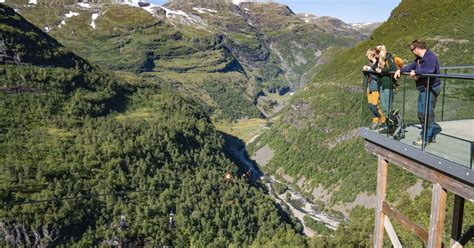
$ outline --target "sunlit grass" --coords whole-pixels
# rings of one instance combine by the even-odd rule
[[[245,142],[249,141],[255,136],[260,134],[265,128],[268,122],[264,119],[253,118],[255,119],[240,120],[235,123],[224,121],[214,122],[216,129],[220,131],[239,138]]]
[[[116,117],[117,120],[121,121],[135,119],[147,119],[152,117],[152,114],[150,109],[148,108],[143,108],[136,110],[136,111],[124,114],[121,114],[117,116]]]

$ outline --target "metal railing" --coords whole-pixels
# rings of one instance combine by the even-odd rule
[[[474,70],[474,65],[460,65],[458,66],[444,66],[440,67],[440,70],[445,72],[443,73],[447,76],[447,72],[451,70],[457,70],[459,74],[461,71],[462,70]],[[444,113],[445,97],[445,93],[444,95],[443,93],[442,102],[441,121],[445,120],[444,119]],[[446,78],[444,78],[443,83],[443,92],[446,92]]]
[[[437,96],[441,96],[441,116],[439,121],[454,120],[463,120],[474,119],[474,74],[448,74],[448,71],[458,70],[458,73],[462,70],[469,70],[474,69],[474,65],[469,65],[465,66],[449,66],[439,67],[444,74],[423,74],[417,76],[426,80],[424,89],[432,89],[433,78],[439,78],[442,82],[441,92]],[[394,88],[394,80],[391,80],[388,108],[388,113],[383,113],[387,115],[391,114],[394,108],[395,88],[399,89],[397,94],[402,93],[401,108],[401,117],[404,124],[404,128],[410,125],[418,124],[420,121],[407,121],[407,96],[409,90],[412,97],[415,96],[415,82],[410,87],[407,82],[407,77],[410,73],[402,73],[403,77],[399,79],[399,86]],[[422,138],[421,150],[424,151],[427,145],[428,125],[429,103],[431,90],[424,90],[424,101],[423,125],[421,127]],[[462,137],[455,137],[448,134],[442,133],[442,135],[457,139],[470,145],[470,159],[468,168],[473,169],[474,144],[472,137],[468,138]],[[459,101],[458,105],[463,107],[462,113],[458,114],[456,109],[452,109],[456,104],[451,103],[450,107],[451,119],[445,115],[446,103],[446,98],[448,94],[448,88],[450,91],[452,101]],[[387,124],[384,131],[390,136]],[[372,71],[362,71],[365,73],[377,74]],[[412,111],[414,103],[408,106]],[[459,92],[464,93],[460,96],[455,95]],[[463,82],[451,82],[454,81],[467,81],[467,83]],[[389,75],[393,75],[394,72],[390,72]],[[364,89],[369,85],[363,85]],[[414,101],[410,97],[409,101]],[[367,118],[366,112],[364,118]],[[470,130],[474,130],[473,126]],[[456,118],[451,117],[456,115]]]

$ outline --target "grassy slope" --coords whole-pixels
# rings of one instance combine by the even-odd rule
[[[420,37],[426,39],[430,47],[439,55],[440,63],[444,65],[474,64],[474,57],[470,55],[474,49],[474,33],[472,27],[474,22],[470,16],[474,15],[474,5],[468,1],[403,1],[392,13],[390,19],[374,32],[371,39],[360,43],[354,48],[340,51],[319,70],[312,83],[295,95],[290,106],[284,113],[281,119],[250,148],[254,151],[267,143],[275,152],[275,157],[265,169],[274,172],[280,168],[286,173],[297,179],[305,175],[307,184],[303,187],[310,191],[314,187],[321,185],[333,192],[329,207],[338,202],[351,202],[361,192],[375,193],[376,159],[364,151],[362,139],[357,138],[344,139],[345,134],[350,137],[350,133],[361,125],[361,108],[366,105],[362,94],[360,69],[365,62],[365,51],[370,47],[384,43],[389,50],[409,61],[412,57],[407,47],[410,41]],[[415,182],[415,178],[393,167],[389,184],[389,199],[391,202]],[[306,102],[310,107],[310,111],[293,110],[295,106],[300,106]]]
[[[77,5],[65,6],[47,6],[42,5],[32,8],[21,8],[20,12],[26,16],[32,22],[51,29],[50,34],[84,57],[97,64],[109,69],[136,72],[144,72],[143,77],[161,79],[175,83],[177,87],[185,91],[189,94],[198,97],[216,112],[216,117],[232,119],[259,116],[257,108],[253,104],[253,98],[258,90],[255,81],[248,78],[239,68],[235,66],[236,60],[222,45],[216,35],[216,31],[201,29],[188,25],[177,25],[161,18],[154,17],[143,9],[122,5],[105,5],[101,7],[101,13],[95,21],[96,30],[90,26],[92,14],[100,11],[96,9],[81,9]],[[210,96],[203,88],[207,82],[214,82],[229,86],[232,91],[240,93],[233,95],[240,104],[237,110],[231,110],[221,114],[227,106],[221,106],[218,100]],[[80,15],[66,19],[64,15],[70,11],[76,12]],[[54,15],[46,17],[42,14],[49,8],[53,9]],[[58,26],[65,19],[67,25]]]
[[[299,86],[308,81],[310,74],[304,74],[312,68],[319,59],[315,54],[318,50],[323,51],[330,46],[352,46],[356,41],[353,34],[336,34],[324,32],[321,28],[305,23],[294,15],[283,5],[271,4],[251,4],[247,13],[233,5],[209,2],[202,6],[217,9],[218,13],[200,13],[185,3],[170,3],[167,7],[184,11],[200,17],[209,24],[203,28],[198,28],[188,25],[174,24],[163,16],[156,18],[141,9],[123,5],[105,5],[98,9],[81,9],[77,5],[51,6],[41,5],[30,7],[17,6],[22,14],[38,26],[51,28],[50,34],[82,56],[99,65],[115,70],[124,70],[137,72],[148,71],[156,71],[147,75],[174,81],[191,94],[201,96],[202,100],[216,110],[217,118],[258,117],[255,107],[251,108],[247,103],[254,104],[254,98],[264,87],[292,85]],[[228,86],[227,78],[231,78],[237,84],[232,84],[241,104],[240,109],[246,109],[245,115],[233,109],[231,114],[219,114],[227,112],[218,100],[208,94],[204,89],[206,81],[217,81]],[[101,13],[95,21],[97,29],[90,27],[92,13]],[[65,19],[64,15],[70,11],[76,12],[80,15]],[[271,42],[278,51],[279,56],[267,46]],[[67,23],[58,27],[64,19]],[[274,24],[279,26],[275,32]],[[47,11],[52,15],[43,15]]]

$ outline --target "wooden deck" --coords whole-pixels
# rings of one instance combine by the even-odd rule
[[[425,151],[434,155],[459,164],[467,168],[471,168],[471,143],[474,143],[474,119],[467,120],[452,121],[440,122],[436,122],[441,126],[442,130],[440,134],[437,135],[436,139],[436,143],[430,143],[425,149]],[[421,149],[421,147],[412,145],[414,141],[420,136],[421,126],[419,125],[409,125],[406,129],[405,138],[399,141],[407,145]],[[378,133],[378,130],[373,131]]]

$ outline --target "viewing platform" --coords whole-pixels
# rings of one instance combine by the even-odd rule
[[[398,120],[394,114],[382,129],[371,123],[371,115],[367,106],[367,95],[364,94],[364,104],[362,114],[363,127],[358,132],[365,140],[365,149],[379,157],[378,158],[376,219],[374,241],[374,247],[382,247],[385,229],[394,247],[402,247],[390,220],[397,222],[423,241],[427,247],[447,247],[443,242],[443,231],[445,219],[447,191],[452,191],[455,195],[450,247],[462,247],[474,237],[474,223],[465,223],[471,227],[462,231],[465,199],[474,201],[474,173],[473,166],[474,144],[474,75],[468,71],[474,72],[474,66],[460,66],[458,67],[442,67],[443,74],[436,75],[432,74],[420,75],[428,80],[438,78],[442,81],[441,90],[437,97],[435,112],[435,120],[437,131],[435,137],[429,142],[416,142],[420,137],[422,141],[428,139],[422,131],[427,127],[421,125],[417,112],[418,98],[420,93],[415,87],[415,83],[408,75],[403,75],[399,82],[399,86],[390,91],[389,98],[388,113],[398,113]],[[388,167],[389,162],[433,184],[429,231],[425,231],[421,226],[404,216],[388,205],[386,201],[386,194]],[[423,109],[424,123],[427,123],[428,107]],[[428,91],[424,91],[424,99],[428,99]],[[456,71],[456,74],[448,74],[448,72]],[[365,83],[364,89],[368,89]],[[427,100],[425,106],[429,105]]]

